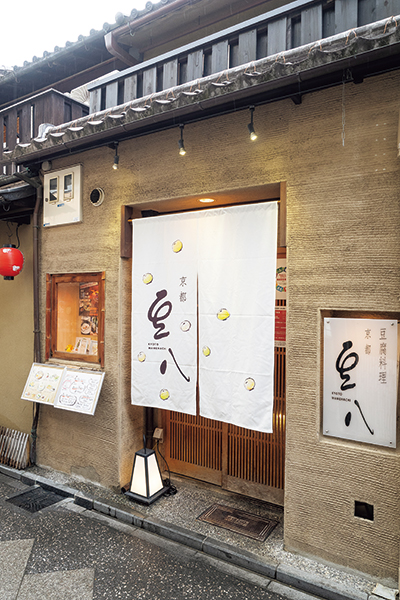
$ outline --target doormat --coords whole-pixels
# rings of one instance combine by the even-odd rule
[[[57,503],[66,498],[51,491],[44,490],[42,487],[37,487],[7,499],[6,501],[12,504],[30,512],[33,513],[37,512],[44,508]]]
[[[238,509],[218,504],[214,504],[196,519],[215,525],[251,538],[258,541],[265,541],[279,522],[271,520]]]

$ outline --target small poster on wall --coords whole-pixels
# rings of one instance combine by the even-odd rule
[[[54,404],[56,408],[87,414],[94,415],[104,378],[104,372],[98,372],[86,370],[71,370],[67,369],[60,384]]]
[[[276,268],[276,291],[275,298],[278,300],[286,300],[287,282],[287,275],[286,268],[287,270],[286,258],[278,258]]]
[[[275,297],[275,328],[274,343],[275,347],[286,347],[286,295],[287,291],[286,258],[277,258],[276,274]]]
[[[329,318],[324,318],[324,382],[323,405],[323,435],[396,448],[396,422],[398,363],[398,324],[396,320]]]
[[[23,399],[45,404],[54,405],[55,399],[66,367],[50,366],[37,363],[33,363],[27,380],[21,397]]]

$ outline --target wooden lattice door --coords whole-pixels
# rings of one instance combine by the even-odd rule
[[[166,432],[166,457],[172,472],[203,480],[221,486],[226,489],[279,504],[283,505],[284,487],[285,444],[285,399],[286,347],[275,347],[275,381],[274,394],[273,433],[267,434],[253,431],[197,416],[193,416],[165,410],[164,424]],[[277,300],[277,307],[285,308],[286,300]]]
[[[225,489],[278,504],[283,505],[284,495],[285,455],[286,381],[286,273],[284,277],[284,294],[277,284],[277,297],[275,301],[276,312],[275,317],[274,384],[273,433],[267,434],[204,418],[199,415],[195,416],[164,410],[165,446],[166,458],[172,472],[188,476],[221,486]],[[282,268],[277,271],[286,271],[286,248],[278,248],[277,259]]]

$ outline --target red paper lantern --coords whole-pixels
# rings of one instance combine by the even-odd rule
[[[3,276],[5,280],[13,280],[15,275],[18,275],[22,270],[24,262],[24,257],[21,251],[17,249],[15,245],[10,244],[0,248],[0,275]]]

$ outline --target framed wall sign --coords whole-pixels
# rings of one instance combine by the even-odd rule
[[[66,367],[50,366],[37,363],[33,363],[27,380],[21,397],[23,399],[46,404],[53,405]]]
[[[398,324],[396,320],[337,318],[324,318],[324,340],[323,435],[396,448],[396,424],[398,368]]]

